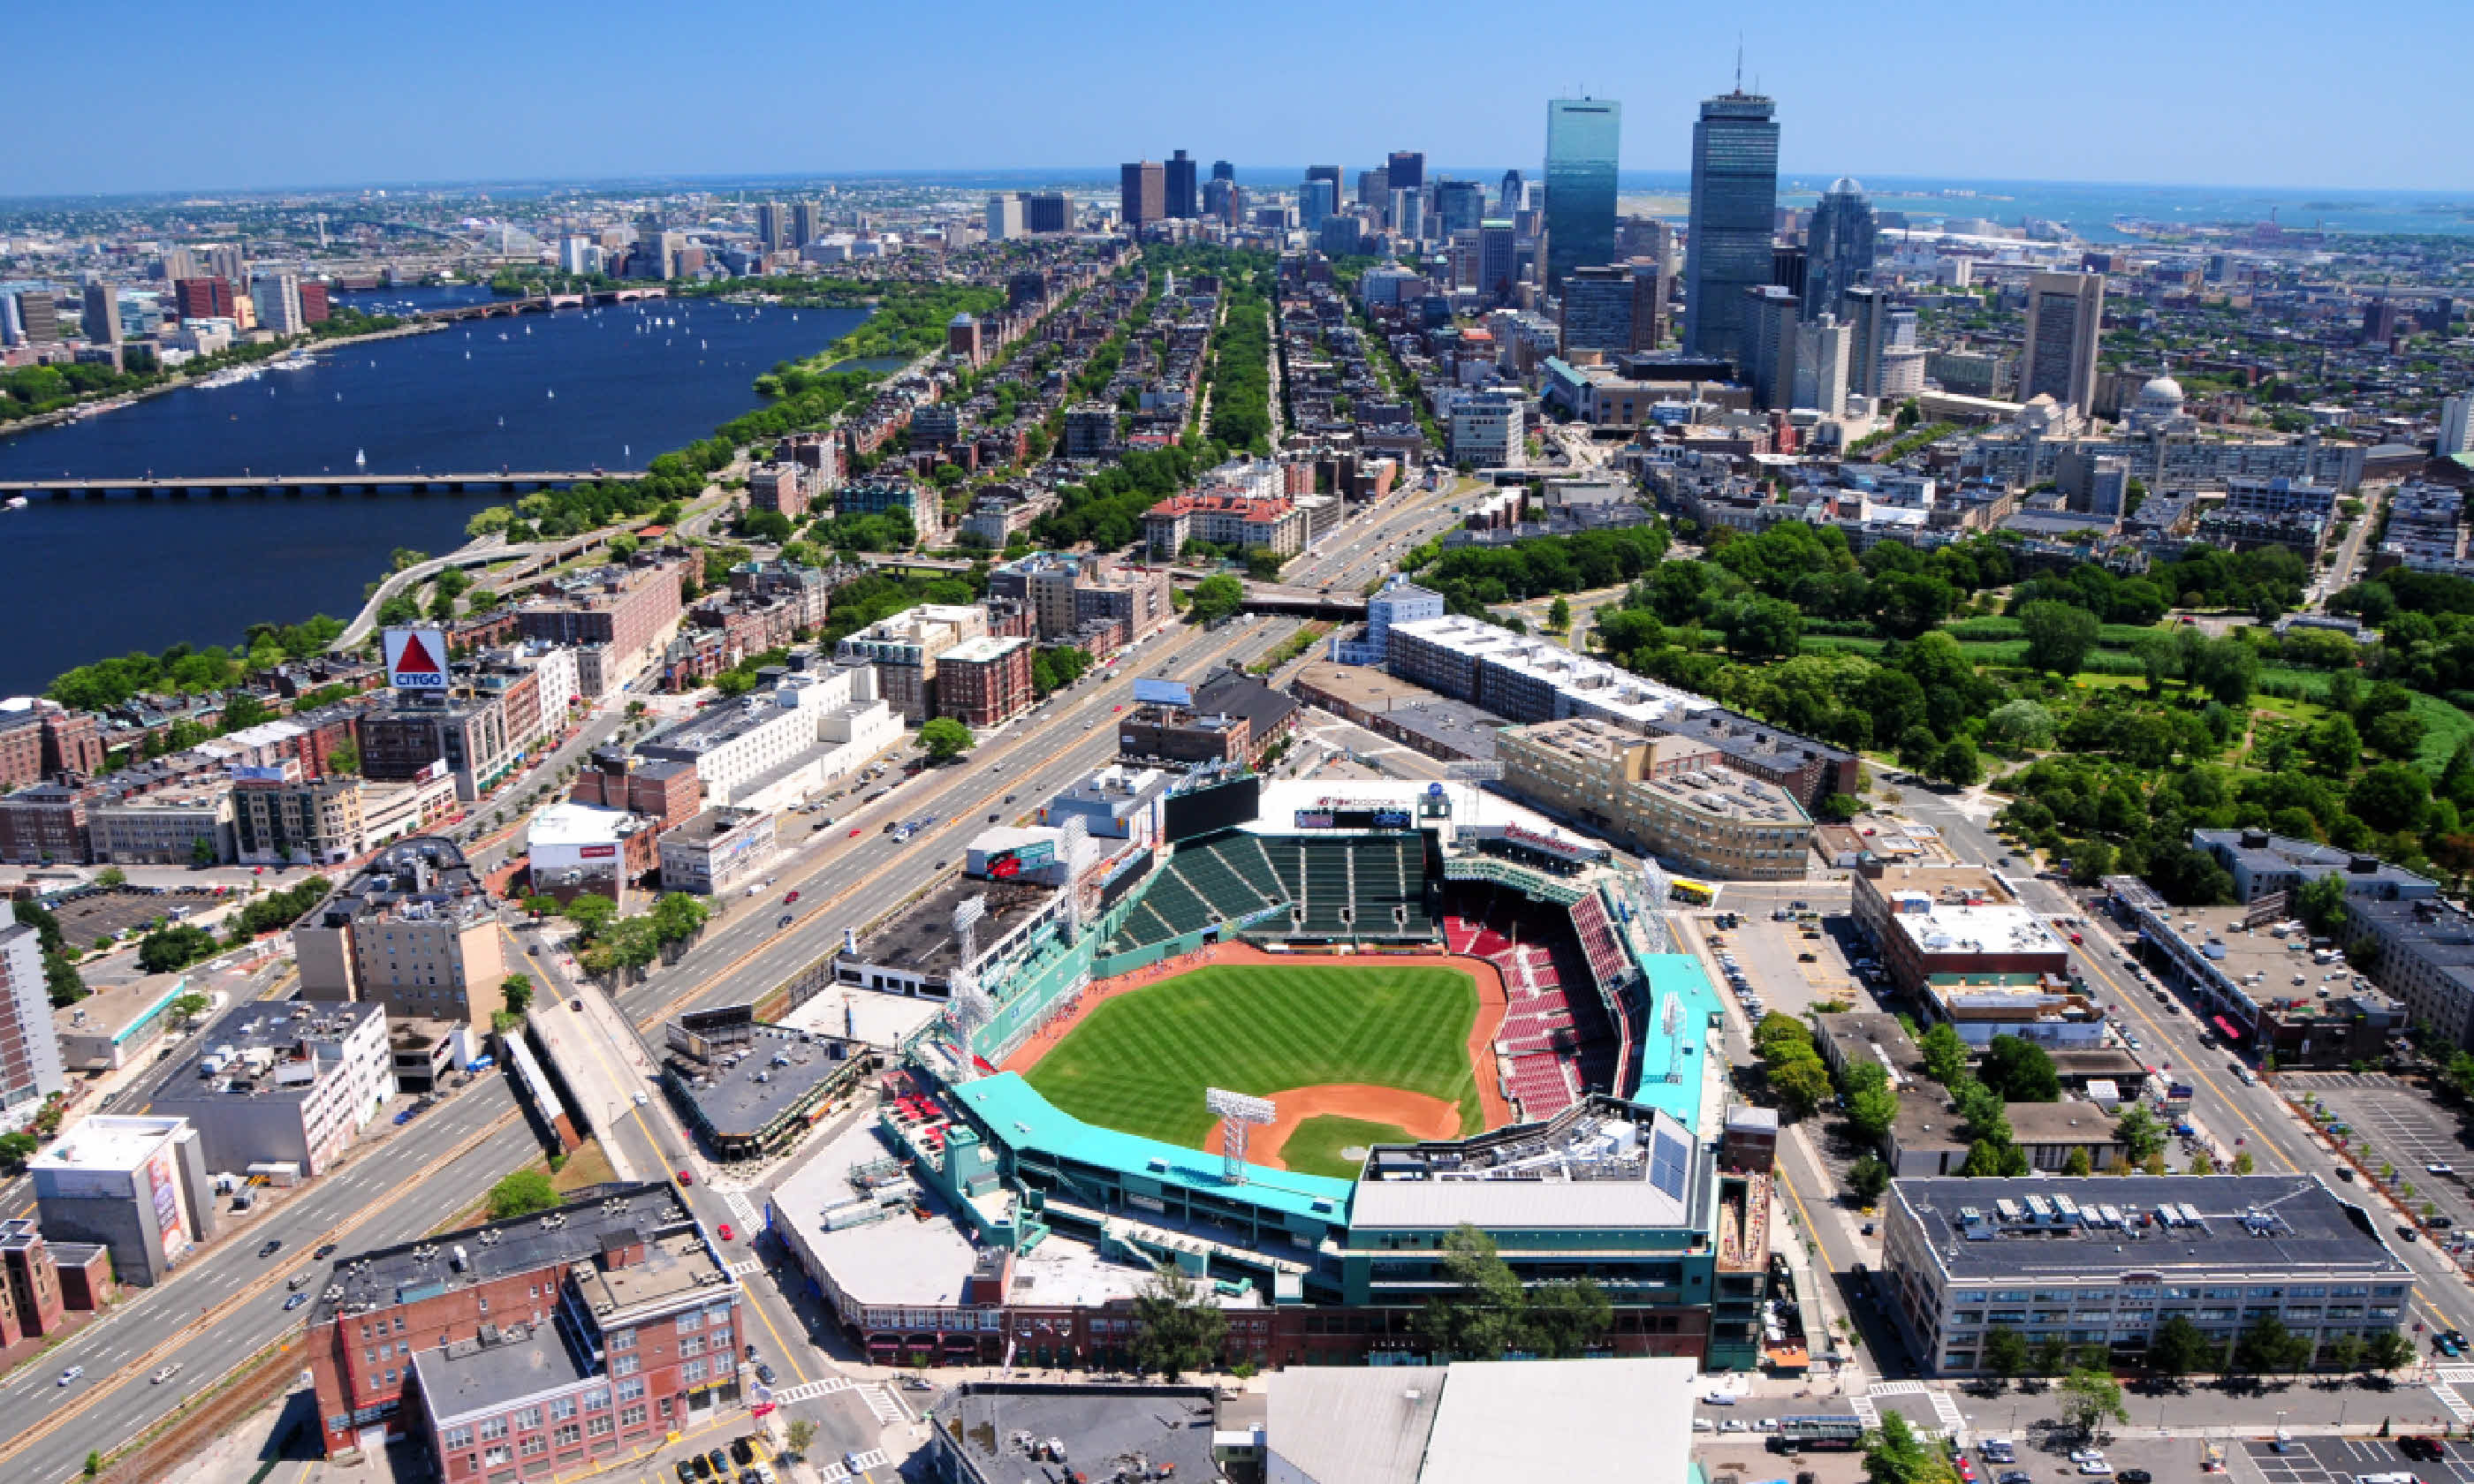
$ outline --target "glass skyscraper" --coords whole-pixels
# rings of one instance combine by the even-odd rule
[[[1772,240],[1776,203],[1779,132],[1772,99],[1736,91],[1704,100],[1693,132],[1691,194],[1685,271],[1686,302],[1683,347],[1694,354],[1724,356],[1740,364],[1748,291],[1769,285],[1773,270]]]
[[[1847,290],[1863,282],[1874,266],[1876,251],[1876,223],[1874,213],[1859,182],[1842,176],[1825,193],[1812,214],[1807,234],[1807,280],[1804,296],[1806,320],[1810,321],[1825,313],[1845,314],[1838,302]]]
[[[1612,265],[1616,211],[1616,178],[1620,133],[1620,104],[1612,100],[1550,100],[1546,132],[1544,229],[1547,238],[1547,283],[1557,285],[1573,267]]]

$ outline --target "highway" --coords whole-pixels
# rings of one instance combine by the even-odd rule
[[[284,1281],[321,1242],[337,1242],[345,1253],[422,1236],[542,1151],[498,1077],[486,1077],[406,1128],[374,1127],[337,1173],[311,1183],[155,1290],[137,1290],[107,1318],[0,1381],[0,1458],[12,1479],[67,1479],[80,1473],[87,1450],[114,1448],[167,1414],[182,1396],[299,1327],[300,1311],[283,1312]],[[786,815],[786,823],[836,822],[799,841],[764,898],[731,898],[679,965],[660,968],[614,997],[629,1017],[658,1039],[660,1020],[687,1007],[752,1001],[837,945],[843,926],[857,926],[958,868],[964,845],[994,814],[1010,819],[1115,755],[1113,716],[1131,701],[1125,681],[1137,674],[1197,680],[1221,663],[1250,659],[1296,631],[1294,618],[1239,616],[1211,631],[1176,624],[1128,651],[1111,670],[1056,693],[1038,710],[987,736],[956,765],[926,770],[864,809],[837,802],[816,815]],[[1411,487],[1291,564],[1290,583],[1358,586],[1392,567],[1398,552],[1449,522],[1442,507],[1465,493],[1457,480],[1430,491]],[[770,1282],[749,1281],[761,1322],[750,1333],[786,1383],[832,1375],[824,1353]],[[613,1129],[613,1145],[631,1161],[655,1172],[685,1167],[686,1143],[656,1098]],[[742,1222],[745,1214],[699,1181],[690,1200],[708,1224]],[[618,723],[606,709],[542,766],[554,769]],[[939,824],[900,845],[882,832],[883,822],[928,814]],[[185,1367],[173,1383],[151,1385],[149,1374],[173,1360]],[[87,1375],[66,1388],[54,1385],[61,1368],[84,1364]],[[260,1261],[255,1253],[268,1236],[284,1240],[280,1254]],[[572,997],[583,992],[559,970],[542,970]],[[795,888],[802,899],[786,909],[780,898]],[[541,970],[548,951],[526,962]]]

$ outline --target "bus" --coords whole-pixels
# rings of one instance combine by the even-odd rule
[[[1852,1414],[1781,1417],[1775,1442],[1780,1450],[1824,1449],[1856,1450],[1863,1446],[1865,1425]]]
[[[1710,884],[1679,877],[1670,879],[1669,895],[1672,899],[1694,905],[1706,905],[1714,899],[1715,890]]]

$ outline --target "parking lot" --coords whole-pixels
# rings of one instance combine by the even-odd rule
[[[1768,911],[1736,910],[1738,925],[1732,930],[1717,928],[1718,914],[1700,914],[1696,922],[1705,940],[1710,942],[1715,972],[1727,994],[1742,1008],[1741,989],[1748,986],[1763,1009],[1801,1017],[1817,1000],[1840,1000],[1857,1008],[1872,1008],[1849,963],[1851,949],[1861,956],[1849,918],[1773,919]],[[1741,973],[1741,983],[1728,971],[1731,968]],[[1747,1011],[1748,1018],[1758,1018],[1758,1012]]]
[[[2383,1162],[2395,1166],[2399,1183],[2396,1191],[2408,1209],[2419,1212],[2426,1202],[2450,1225],[2431,1234],[2458,1252],[2474,1243],[2474,1200],[2464,1185],[2465,1172],[2474,1171],[2474,1152],[2453,1109],[2432,1102],[2422,1091],[2386,1073],[2291,1072],[2277,1078],[2282,1092],[2298,1103],[2312,1094],[2334,1118],[2314,1119],[2325,1139],[2349,1138],[2356,1156],[2374,1170]],[[2434,1164],[2456,1173],[2432,1174]]]
[[[2441,1441],[2445,1456],[2436,1460],[2412,1460],[2398,1450],[2395,1439],[2309,1437],[2293,1439],[2282,1454],[2267,1442],[2245,1442],[2232,1456],[2235,1475],[2251,1471],[2266,1484],[2349,1484],[2358,1475],[2396,1472],[2413,1474],[2429,1484],[2474,1484],[2474,1464],[2469,1464],[2461,1444]]]
[[[123,933],[160,918],[175,909],[185,908],[195,913],[227,901],[211,891],[167,891],[133,889],[99,891],[66,899],[52,908],[66,943],[83,950],[108,936]]]

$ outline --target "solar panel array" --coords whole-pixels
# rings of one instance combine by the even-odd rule
[[[1661,1128],[1654,1134],[1650,1176],[1652,1184],[1659,1189],[1679,1201],[1684,1199],[1689,1151],[1685,1140]]]

